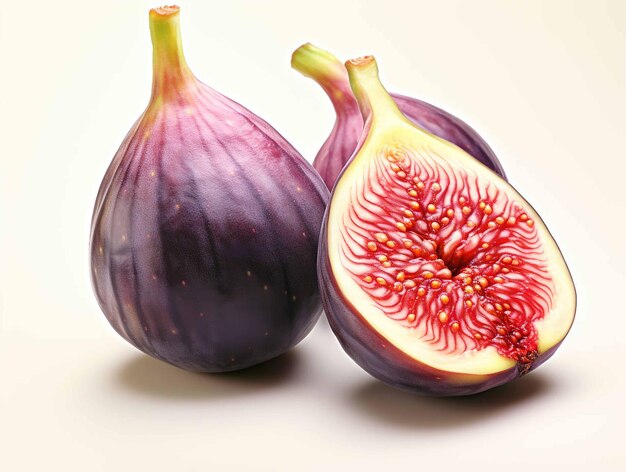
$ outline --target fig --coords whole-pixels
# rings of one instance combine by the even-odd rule
[[[556,351],[573,323],[576,300],[574,285],[561,252],[539,215],[510,184],[458,147],[424,130],[405,117],[379,80],[377,63],[372,55],[346,62],[352,88],[367,124],[358,149],[335,184],[323,222],[318,263],[323,305],[331,326],[345,351],[367,372],[388,384],[417,393],[444,396],[473,394],[506,383],[538,367]]]
[[[250,111],[198,81],[187,66],[181,47],[178,7],[161,7],[150,11],[149,20],[153,49],[153,80],[150,104],[127,135],[105,174],[96,199],[91,228],[91,265],[92,285],[101,308],[113,328],[131,344],[151,356],[192,371],[216,372],[240,369],[274,358],[301,341],[310,331],[322,312],[316,272],[317,245],[328,192],[316,172],[274,128]]]
[[[356,100],[351,90],[347,72],[344,65],[332,54],[307,42],[292,53],[291,65],[294,69],[317,82],[325,91],[333,104],[336,114],[336,121],[330,134],[314,159],[313,166],[321,175],[328,188],[332,188],[340,172],[355,150],[363,129],[363,120]],[[457,117],[435,106],[420,100],[397,94],[391,94],[398,107],[411,121],[427,131],[455,144],[505,179],[506,175],[501,164],[495,154],[486,142],[473,128]]]

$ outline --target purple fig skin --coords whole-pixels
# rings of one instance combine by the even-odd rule
[[[91,271],[93,288],[100,306],[113,328],[132,345],[154,357],[190,371],[221,372],[245,368],[279,356],[306,337],[322,313],[316,273],[316,257],[322,217],[329,193],[316,172],[288,142],[266,122],[242,106],[197,81],[188,70],[179,49],[178,8],[168,7],[151,11],[151,27],[155,49],[155,79],[151,103],[125,139],[105,175],[96,199],[91,230]]]
[[[523,370],[517,365],[510,369],[491,375],[478,376],[440,371],[410,357],[384,338],[359,314],[351,303],[343,297],[331,268],[327,247],[327,217],[325,217],[321,232],[320,244],[318,252],[318,272],[322,301],[329,324],[345,352],[362,368],[372,376],[392,386],[411,393],[430,396],[464,396],[479,393],[504,384],[524,375],[533,370],[549,359],[560,346],[561,342],[538,356],[530,365],[526,364]]]
[[[319,83],[328,95],[336,111],[336,119],[333,129],[314,159],[313,166],[319,173],[329,189],[333,187],[341,171],[356,149],[364,127],[364,122],[356,100],[350,87],[347,73],[343,64],[336,57],[308,43],[295,50],[292,57],[292,67]],[[493,151],[483,138],[471,127],[461,119],[435,106],[421,100],[397,94],[391,94],[401,111],[412,121],[425,130],[458,146],[506,180],[504,169]]]

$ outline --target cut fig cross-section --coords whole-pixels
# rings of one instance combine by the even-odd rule
[[[325,215],[318,264],[325,310],[334,331],[347,353],[369,373],[392,385],[425,394],[452,395],[472,394],[502,384],[534,369],[552,355],[567,334],[574,319],[576,297],[573,282],[559,249],[539,215],[512,186],[458,147],[423,130],[406,119],[380,83],[376,62],[371,56],[346,62],[352,87],[366,122],[361,144],[337,182]]]

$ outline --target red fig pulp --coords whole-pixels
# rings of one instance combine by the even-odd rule
[[[568,333],[574,319],[576,300],[573,282],[559,249],[539,215],[512,186],[455,145],[433,136],[407,119],[380,83],[376,63],[371,56],[347,62],[352,88],[367,123],[362,143],[335,183],[322,228],[318,265],[323,304],[331,326],[346,352],[366,371],[389,384],[418,393],[442,395],[459,395],[476,393],[505,383],[536,368],[553,354]]]
[[[315,266],[320,225],[328,193],[317,173],[280,134],[255,114],[198,81],[187,67],[181,48],[178,6],[150,10],[150,26],[154,50],[154,71],[152,96],[147,108],[126,137],[104,177],[96,199],[91,232],[91,260],[93,288],[107,320],[123,338],[147,354],[188,370],[214,372],[244,368],[280,355],[305,337],[321,313]]]
[[[336,111],[336,122],[330,134],[316,156],[313,165],[322,177],[328,188],[332,188],[339,174],[354,152],[363,131],[363,119],[351,88],[345,66],[331,53],[307,43],[293,52],[291,64],[293,68],[320,84],[329,97]],[[504,171],[497,157],[487,143],[473,128],[457,117],[433,105],[417,99],[396,94],[391,94],[395,102],[406,117],[425,130],[456,145],[502,177],[506,179]]]

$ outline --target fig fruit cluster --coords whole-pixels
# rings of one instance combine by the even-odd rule
[[[379,80],[377,62],[371,55],[343,63],[328,52],[306,43],[293,53],[291,66],[323,87],[336,111],[335,124],[311,166],[268,122],[198,80],[187,66],[182,50],[178,6],[154,8],[149,15],[153,52],[153,82],[150,103],[127,135],[106,172],[97,195],[92,220],[90,244],[92,287],[109,324],[127,341],[145,353],[183,369],[202,372],[222,372],[246,368],[279,356],[297,344],[311,331],[324,308],[332,329],[347,354],[367,372],[390,385],[417,393],[435,395],[468,395],[501,385],[536,368],[553,354],[569,331],[575,315],[576,291],[561,252],[538,213],[508,182],[498,158],[479,134],[459,118],[424,101],[388,93]]]

